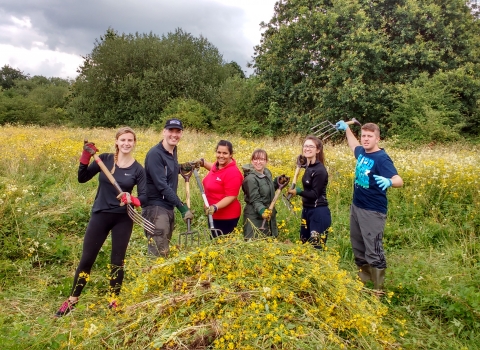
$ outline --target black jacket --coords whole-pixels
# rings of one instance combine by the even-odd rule
[[[316,162],[315,164],[308,165],[302,178],[303,190],[300,194],[302,197],[303,207],[309,207],[328,206],[328,203],[326,195],[326,190],[328,183],[328,174],[326,169],[324,165],[320,162]]]
[[[80,163],[78,171],[78,182],[84,183],[90,180],[99,172],[99,184],[94,203],[92,208],[92,212],[97,212],[126,213],[126,206],[120,206],[120,202],[117,198],[118,192],[116,188],[108,179],[96,162],[92,162],[89,166]],[[137,192],[139,200],[142,204],[147,201],[146,190],[146,179],[143,167],[136,161],[132,165],[127,168],[120,168],[116,166],[113,176],[121,189],[125,192],[131,193],[135,185],[137,185]],[[99,154],[99,157],[108,169],[112,169],[114,162],[114,155],[109,153]]]
[[[171,210],[175,207],[181,207],[183,204],[177,195],[179,168],[177,153],[177,147],[175,147],[172,154],[165,149],[162,141],[150,149],[146,156],[145,161],[147,196],[148,200],[142,207],[150,205],[157,205]]]

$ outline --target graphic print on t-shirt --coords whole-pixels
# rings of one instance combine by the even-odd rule
[[[355,176],[355,184],[356,184],[364,188],[369,188],[369,174],[374,165],[374,161],[373,160],[362,155],[358,155],[358,160],[356,165]]]

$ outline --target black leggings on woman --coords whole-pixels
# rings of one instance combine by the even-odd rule
[[[133,226],[133,222],[126,213],[112,213],[98,212],[92,214],[84,237],[82,257],[76,271],[71,296],[79,297],[86,283],[92,267],[102,246],[107,238],[110,231],[112,232],[111,269],[110,287],[112,293],[118,295],[120,291],[124,276],[124,260],[131,235]]]

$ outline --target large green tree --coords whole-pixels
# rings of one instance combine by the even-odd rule
[[[0,87],[4,89],[8,89],[13,87],[14,86],[16,81],[24,80],[28,79],[29,75],[18,69],[12,67],[8,65],[4,65],[0,70]]]
[[[171,101],[178,98],[197,100],[210,108],[214,108],[216,91],[222,82],[230,76],[235,74],[231,64],[226,64],[218,50],[206,39],[202,37],[197,38],[179,29],[174,32],[160,37],[153,34],[120,34],[109,28],[106,33],[97,40],[91,53],[85,57],[83,65],[79,69],[79,75],[73,86],[73,97],[70,112],[75,119],[85,124],[103,126],[113,126],[121,124],[140,125],[149,125],[158,118],[165,107]]]
[[[328,119],[332,121],[342,118],[356,118],[362,121],[374,121],[384,126],[387,122],[387,116],[395,107],[394,100],[400,85],[412,82],[422,74],[431,75],[440,70],[446,71],[456,69],[467,63],[479,63],[478,53],[480,33],[478,23],[463,0],[281,0],[276,3],[274,15],[270,22],[265,24],[260,45],[255,48],[254,69],[264,83],[274,91],[274,98],[283,112],[280,128],[286,131],[300,127],[305,130],[318,120]]]

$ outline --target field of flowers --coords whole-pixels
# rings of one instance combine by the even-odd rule
[[[126,286],[122,294],[123,312],[113,314],[105,310],[109,244],[102,249],[80,306],[71,317],[53,322],[50,317],[69,292],[72,276],[80,255],[82,238],[96,191],[96,181],[78,185],[76,178],[79,157],[84,139],[95,142],[101,152],[113,152],[115,130],[2,126],[0,130],[0,156],[3,162],[0,172],[0,307],[6,311],[0,318],[0,341],[10,348],[54,348],[135,348],[188,349],[209,347],[223,349],[272,348],[299,349],[332,348],[425,348],[478,348],[480,328],[480,215],[479,147],[465,144],[412,147],[383,143],[405,182],[404,188],[389,190],[389,212],[385,240],[389,268],[386,282],[387,296],[379,301],[356,281],[348,230],[348,214],[355,160],[345,141],[325,146],[330,178],[328,192],[333,224],[326,251],[321,254],[296,242],[298,238],[300,202],[295,198],[293,212],[281,200],[277,203],[280,236],[278,241],[262,240],[249,244],[242,241],[240,224],[236,236],[213,245],[206,239],[198,249],[174,248],[172,257],[154,262],[146,258],[146,242],[140,228],[136,227],[128,253]],[[296,156],[301,152],[302,138],[295,136],[279,139],[246,139],[231,135],[209,135],[186,131],[179,146],[179,161],[188,161],[203,157],[213,162],[215,145],[221,139],[228,139],[234,144],[234,157],[239,165],[247,163],[254,148],[266,148],[270,159],[268,166],[274,175],[294,176]],[[142,164],[147,151],[161,139],[161,131],[137,130],[136,159]],[[191,186],[193,208],[197,214],[192,227],[201,232],[205,230],[207,218],[202,216],[202,200],[193,180]],[[178,217],[174,236],[187,229]],[[180,181],[179,196],[184,199],[184,183]]]

